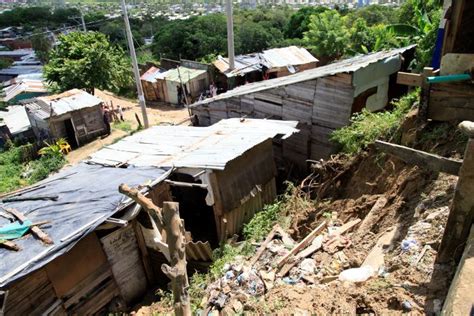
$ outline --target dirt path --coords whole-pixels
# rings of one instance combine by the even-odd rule
[[[108,136],[104,138],[99,138],[70,152],[66,157],[69,165],[73,165],[85,159],[104,146],[112,143],[121,138],[126,136],[128,133],[122,130],[113,128],[112,125],[112,133]],[[177,109],[171,106],[165,105],[147,107],[147,111],[150,125],[168,124],[172,123],[176,124],[188,118],[188,114],[187,110],[183,108]],[[95,95],[110,104],[111,100],[115,108],[119,104],[124,110],[124,118],[126,122],[129,122],[134,131],[138,126],[138,123],[135,117],[135,113],[142,120],[141,110],[139,106],[134,100],[130,100],[118,97],[109,92],[105,91],[96,90]]]
[[[147,111],[150,125],[156,125],[166,123],[177,123],[189,117],[186,109],[182,108],[177,109],[177,108],[167,105],[160,105],[158,106],[147,106]],[[105,91],[96,90],[95,95],[110,104],[111,100],[115,108],[119,104],[124,110],[124,119],[132,124],[132,128],[136,128],[138,124],[135,117],[135,112],[142,121],[141,109],[135,100],[131,100],[118,97],[109,92]]]

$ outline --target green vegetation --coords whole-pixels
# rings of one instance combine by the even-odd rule
[[[56,28],[77,24],[71,18],[80,16],[79,10],[75,8],[58,8],[54,9],[44,6],[34,6],[30,7],[18,7],[0,14],[0,28],[12,26],[19,27],[23,27],[27,30],[33,30],[42,27]]]
[[[395,8],[377,5],[373,5],[354,10],[339,9],[334,11],[324,7],[304,7],[294,12],[285,7],[279,7],[270,9],[261,7],[254,10],[236,10],[234,14],[235,48],[237,54],[251,53],[274,47],[297,45],[309,48],[313,54],[324,62],[357,54],[405,46],[409,44],[419,43],[416,66],[429,64],[434,46],[441,8],[439,1],[408,0],[401,8]],[[196,16],[186,20],[160,21],[160,27],[151,49],[157,59],[164,57],[176,59],[210,60],[209,56],[226,55],[226,18],[222,13],[203,16]],[[136,31],[145,31],[143,26]]]
[[[20,146],[15,146],[11,143],[10,146],[7,150],[0,152],[0,193],[3,193],[11,191],[23,186],[32,184],[45,178],[51,173],[61,168],[64,164],[65,160],[61,152],[53,149],[46,149],[42,151],[43,153],[39,159],[33,159],[37,157],[33,145],[29,144]]]
[[[31,37],[32,47],[35,51],[35,53],[38,58],[43,64],[47,62],[49,58],[49,53],[52,48],[52,43],[47,37],[44,33],[39,32],[37,33],[36,33]]]
[[[2,69],[10,67],[12,65],[13,61],[10,59],[1,58],[0,61],[0,69]]]
[[[349,44],[349,33],[346,27],[345,27],[343,19],[337,11],[333,10],[328,10],[319,14],[311,16],[308,31],[304,33],[304,39],[307,43],[310,50],[319,58],[326,60],[329,59],[339,58],[344,55]]]
[[[112,46],[105,35],[97,32],[73,32],[59,37],[59,43],[56,48],[52,50],[49,56],[49,62],[45,65],[44,72],[45,78],[52,84],[53,88],[59,91],[63,91],[75,88],[85,89],[93,94],[94,88],[110,90],[116,92],[120,91],[120,89],[131,85],[132,81],[131,67],[120,48]]]
[[[131,132],[133,129],[131,123],[128,121],[114,121],[112,125],[113,128],[121,130],[125,132]]]
[[[351,120],[351,125],[344,127],[333,132],[331,136],[331,140],[335,141],[341,146],[341,150],[347,153],[353,154],[357,153],[378,139],[387,139],[394,135],[401,123],[405,115],[413,106],[418,99],[419,95],[419,91],[415,91],[403,97],[399,101],[393,102],[393,109],[374,113],[370,112],[364,108],[361,112],[354,115]]]

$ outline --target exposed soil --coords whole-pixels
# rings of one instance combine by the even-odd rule
[[[434,265],[437,250],[447,219],[457,177],[443,174],[435,174],[405,164],[392,158],[377,160],[375,155],[367,153],[354,159],[341,179],[333,184],[332,193],[334,197],[321,203],[315,208],[302,213],[295,212],[291,233],[296,240],[300,240],[316,227],[323,214],[330,214],[334,220],[343,223],[358,217],[363,220],[352,233],[347,235],[351,245],[341,250],[347,259],[342,262],[326,251],[318,251],[313,257],[323,276],[338,274],[343,269],[360,266],[380,237],[389,229],[397,229],[397,235],[391,242],[391,249],[385,255],[384,271],[377,276],[361,284],[347,283],[336,280],[325,284],[309,284],[302,282],[293,285],[281,284],[268,291],[260,300],[244,303],[244,309],[260,313],[276,312],[284,314],[288,313],[347,314],[373,313],[378,314],[400,313],[404,311],[403,304],[409,304],[411,313],[431,313],[438,309],[446,294],[453,271],[452,267]],[[416,250],[403,251],[400,246],[403,240],[408,238],[416,240],[417,245]],[[375,213],[368,213],[380,198],[387,198],[387,204]],[[415,266],[414,262],[427,244],[424,255]],[[290,276],[298,274],[298,267],[290,271]]]
[[[289,270],[287,279],[274,275],[269,282],[264,276],[275,272],[275,263],[287,252],[280,241],[273,244],[280,251],[272,251],[269,243],[267,254],[262,255],[252,271],[244,267],[249,265],[249,258],[240,258],[230,265],[231,278],[227,274],[207,287],[208,296],[203,300],[202,309],[211,308],[211,313],[233,314],[238,313],[277,314],[376,314],[380,315],[409,313],[414,314],[434,314],[439,312],[448,290],[454,271],[453,266],[434,264],[447,219],[458,176],[437,173],[407,164],[397,159],[380,153],[374,147],[352,158],[342,155],[334,157],[329,161],[315,165],[313,173],[301,183],[290,202],[292,206],[289,216],[292,220],[288,232],[295,241],[300,241],[325,219],[334,228],[355,219],[361,220],[357,226],[343,236],[343,242],[333,247],[324,241],[321,248],[308,259],[314,262],[315,268],[310,277],[311,281],[302,277],[302,262]],[[412,146],[449,157],[461,158],[465,144],[455,131],[455,126],[421,125],[412,122],[402,129],[401,140]],[[339,273],[346,269],[360,267],[376,244],[386,236],[390,236],[381,253],[382,263],[381,268],[365,282],[354,283],[338,280]],[[141,315],[171,311],[158,302],[138,310]],[[247,276],[254,274],[254,288],[241,285],[236,276],[241,272]],[[431,138],[434,129],[440,135]],[[298,203],[298,199],[313,202]]]

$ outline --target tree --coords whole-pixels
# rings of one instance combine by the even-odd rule
[[[253,22],[249,22],[241,25],[236,29],[236,53],[241,54],[259,52],[265,49],[270,48],[275,41],[275,37],[269,29],[265,28],[262,24],[258,24]]]
[[[337,11],[329,10],[319,14],[311,16],[308,31],[304,33],[304,38],[309,49],[320,59],[324,62],[339,58],[344,55],[348,48],[349,44],[349,33],[340,14]]]
[[[372,50],[373,46],[374,39],[371,35],[370,29],[366,22],[363,18],[357,18],[350,29],[350,44],[351,42],[350,48],[352,54],[361,53],[367,53]]]
[[[44,75],[47,81],[60,91],[64,91],[74,88],[86,89],[89,92],[93,93],[95,88],[117,91],[122,87],[129,85],[132,79],[131,72],[131,67],[124,57],[123,51],[119,48],[111,45],[104,34],[93,32],[73,32],[59,37],[59,43],[57,47],[51,51],[49,62],[44,68]]]
[[[36,33],[31,37],[32,47],[34,49],[35,53],[38,58],[43,64],[47,62],[49,53],[52,47],[52,43],[51,42],[45,34],[46,33],[39,32],[37,33]]]
[[[300,9],[290,17],[289,21],[285,28],[284,33],[287,38],[303,38],[303,34],[308,31],[308,26],[310,22],[310,17],[315,14],[319,14],[329,9],[323,6],[322,6],[310,7],[304,7]]]

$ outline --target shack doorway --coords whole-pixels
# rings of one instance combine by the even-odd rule
[[[78,144],[77,142],[75,130],[71,119],[65,119],[64,122],[66,133],[67,136],[66,137],[68,142],[72,148],[76,148],[80,146]]]
[[[180,216],[184,220],[185,230],[191,232],[193,241],[209,241],[212,247],[218,247],[218,238],[213,207],[206,204],[206,197],[208,193],[207,189],[195,186],[191,187],[174,185],[170,185],[173,198],[173,201],[179,202]],[[176,182],[202,184],[200,180],[195,180],[193,176],[181,173],[174,173],[169,179]]]

